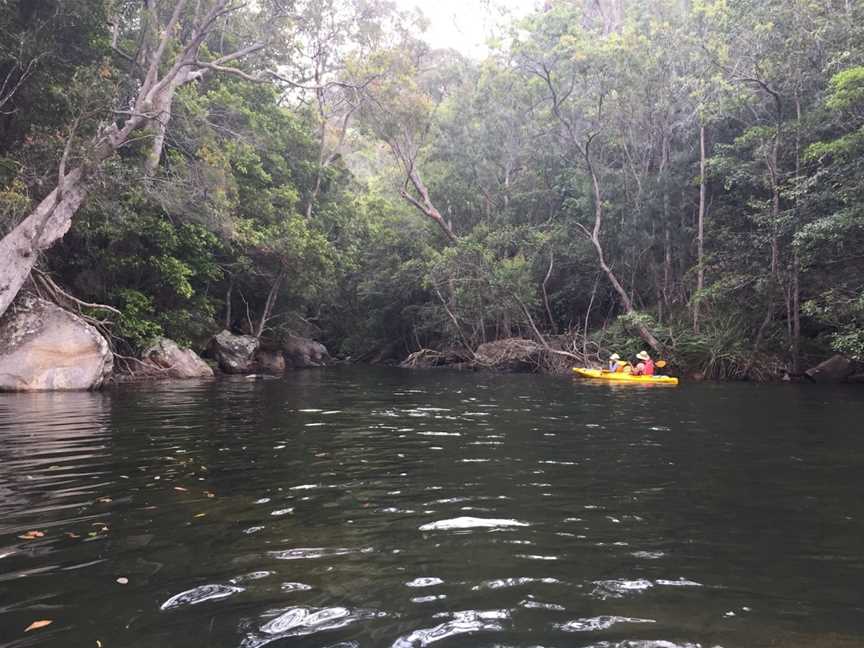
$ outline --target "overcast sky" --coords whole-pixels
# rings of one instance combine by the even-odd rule
[[[418,7],[432,22],[424,38],[435,47],[451,47],[466,55],[481,58],[486,50],[484,44],[491,30],[503,21],[502,11],[517,17],[521,17],[531,12],[542,0],[396,0],[397,4],[403,7]]]

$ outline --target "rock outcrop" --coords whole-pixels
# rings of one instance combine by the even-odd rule
[[[142,353],[143,361],[157,369],[160,374],[167,378],[188,379],[213,377],[214,373],[211,367],[191,349],[183,349],[175,342],[167,338],[160,338],[150,347]]]
[[[218,364],[220,369],[226,373],[233,374],[241,374],[254,373],[256,367],[255,362],[255,354],[261,344],[257,337],[245,335],[235,335],[224,329],[211,339],[209,347],[211,354]]]
[[[856,372],[856,363],[848,358],[841,355],[835,355],[814,367],[805,371],[805,375],[811,380],[817,383],[839,383],[844,382]]]
[[[28,295],[22,295],[0,320],[0,391],[92,390],[100,388],[113,370],[113,354],[105,338],[93,327],[76,315],[61,308],[50,302]]]
[[[281,351],[277,350],[271,350],[259,349],[255,357],[255,362],[259,371],[263,373],[277,375],[284,373],[286,369],[286,361]]]
[[[325,366],[331,359],[328,351],[324,345],[311,339],[293,336],[290,336],[283,341],[282,347],[284,352],[286,363],[290,368],[304,368]]]

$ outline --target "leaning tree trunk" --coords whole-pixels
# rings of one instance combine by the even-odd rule
[[[144,64],[146,75],[139,88],[131,111],[117,113],[128,115],[121,127],[112,122],[96,136],[86,162],[67,174],[65,168],[71,145],[71,137],[59,166],[57,186],[25,219],[0,241],[0,317],[4,314],[29,276],[40,254],[65,235],[71,226],[74,215],[87,196],[87,178],[131,139],[132,134],[150,123],[157,123],[156,137],[145,165],[147,171],[153,170],[158,163],[164,141],[164,132],[175,92],[182,85],[200,79],[210,72],[215,71],[251,78],[240,70],[224,65],[261,49],[264,45],[254,44],[209,62],[199,60],[199,50],[221,17],[233,10],[228,0],[214,0],[210,8],[189,31],[185,42],[177,42],[181,17],[188,0],[177,0],[174,10],[155,47],[147,52]],[[163,59],[169,50],[178,51],[174,61],[166,66]]]
[[[62,184],[49,194],[28,217],[0,241],[0,316],[6,311],[29,276],[41,252],[47,249],[67,232],[71,224],[72,217],[86,197],[87,193],[84,169],[80,167],[65,175]]]
[[[595,204],[595,220],[593,230],[589,232],[585,230],[596,251],[599,265],[617,294],[621,305],[627,315],[635,315],[636,311],[628,294],[618,279],[613,270],[606,261],[600,237],[604,215],[603,211],[602,194],[598,178],[590,158],[589,141],[583,152],[591,179],[593,188]],[[658,354],[662,352],[662,346],[644,323],[636,319],[635,324],[641,338]]]
[[[416,199],[404,189],[399,192],[401,196],[420,211],[428,218],[434,222],[448,238],[451,242],[456,243],[458,239],[452,228],[450,223],[445,220],[439,211],[432,202],[427,188],[423,182],[417,170],[412,168],[408,173],[408,178],[417,191],[420,196],[420,200]]]

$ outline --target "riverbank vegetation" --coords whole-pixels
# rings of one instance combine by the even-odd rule
[[[366,361],[400,360],[425,348],[462,362],[488,341],[525,337],[557,357],[593,360],[612,348],[624,355],[649,347],[681,369],[717,378],[773,378],[835,352],[864,361],[864,6],[848,0],[555,1],[499,30],[483,61],[431,48],[423,41],[423,17],[383,0],[172,0],[11,0],[0,4],[0,307],[5,312],[21,288],[51,297],[99,322],[118,354],[131,355],[161,335],[200,349],[222,327],[272,340],[298,334],[322,340],[336,354]]]

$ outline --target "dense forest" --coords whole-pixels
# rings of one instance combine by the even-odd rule
[[[864,6],[851,0],[553,0],[499,31],[480,62],[423,42],[424,16],[378,0],[2,0],[0,18],[0,315],[22,290],[49,296],[99,324],[118,356],[131,357],[162,335],[199,350],[221,328],[270,340],[297,334],[324,342],[334,355],[361,361],[400,361],[412,356],[469,358],[483,342],[522,337],[569,361],[651,349],[681,369],[714,378],[778,379],[836,352],[864,361]]]

